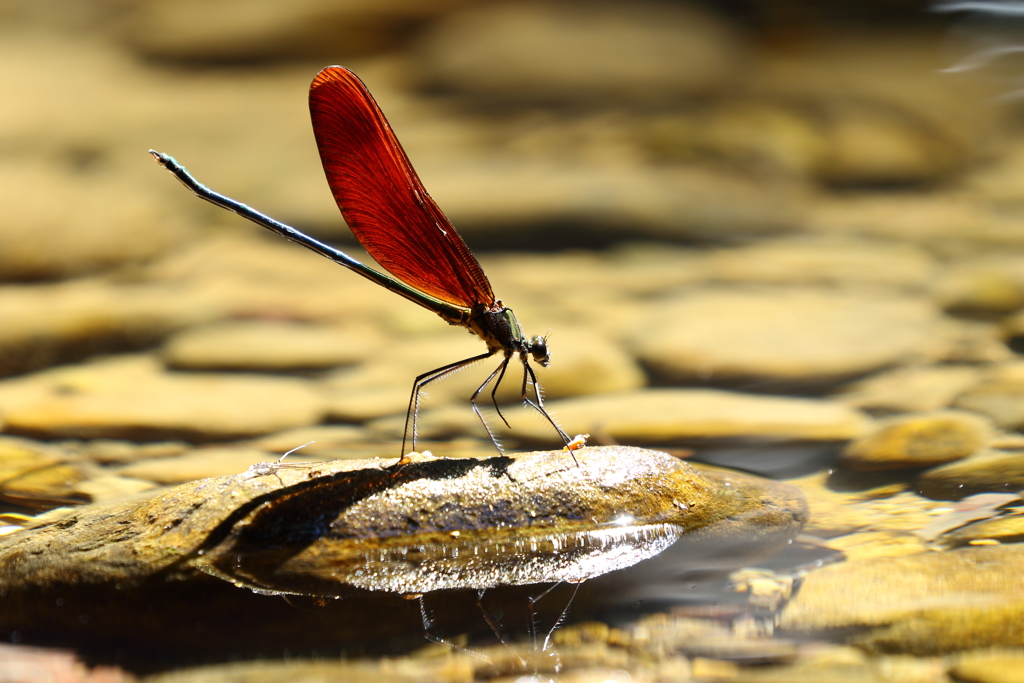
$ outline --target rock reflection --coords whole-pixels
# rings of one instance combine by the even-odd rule
[[[563,452],[468,460],[421,459],[395,472],[379,463],[343,463],[278,473],[268,493],[256,496],[214,530],[194,564],[207,573],[260,592],[335,597],[366,591],[407,595],[459,589],[484,590],[499,587],[588,581],[586,604],[619,605],[638,601],[663,602],[679,592],[677,578],[701,547],[727,556],[729,565],[742,555],[755,556],[765,548],[776,548],[797,534],[807,511],[801,497],[786,487],[736,473],[697,468],[662,453],[616,447],[590,448],[578,453],[579,467]],[[594,579],[655,557],[672,547],[664,560],[595,584]],[[700,561],[706,564],[712,559],[705,552]]]
[[[598,619],[619,623],[680,603],[720,601],[722,595],[690,587],[695,572],[726,573],[776,553],[798,534],[808,514],[803,496],[790,486],[747,475],[695,467],[663,453],[627,447],[587,448],[576,452],[580,467],[564,452],[475,459],[420,459],[395,472],[390,460],[334,461],[189,482],[146,499],[83,506],[53,513],[30,527],[0,538],[0,627],[23,634],[26,642],[73,642],[99,648],[133,647],[153,658],[219,659],[228,651],[255,656],[290,651],[393,653],[421,646],[424,637],[447,638],[457,634],[513,640],[525,634],[540,643],[563,618],[571,600],[571,620]],[[230,585],[290,596],[276,601]]]
[[[354,588],[403,594],[452,589],[476,589],[563,581],[578,582],[630,566],[661,553],[688,530],[699,528],[735,511],[724,502],[716,484],[685,463],[661,453],[623,448],[592,448],[578,454],[578,467],[569,455],[543,454],[470,460],[421,459],[394,472],[376,462],[338,471],[276,472],[280,486],[244,505],[212,534],[196,564],[204,571],[255,590],[340,597]]]

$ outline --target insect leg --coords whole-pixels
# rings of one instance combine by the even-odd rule
[[[422,374],[415,379],[410,398],[403,437],[401,457],[406,455],[405,446],[408,440],[411,423],[412,449],[416,449],[418,412],[420,403],[420,395],[423,388],[430,383],[443,378],[466,366],[494,355],[494,350],[483,354],[449,364]],[[474,410],[479,414],[474,404]]]
[[[492,442],[498,450],[500,454],[504,455],[504,450],[499,441],[494,434],[480,410],[476,402],[478,397],[486,387],[497,375],[499,383],[504,374],[510,359],[510,355],[506,354],[500,365],[493,371],[477,389],[470,398],[472,409],[480,420]],[[499,409],[495,399],[495,407],[499,415],[505,424],[509,426],[507,421]]]
[[[530,365],[525,355],[521,355],[524,371],[522,386],[522,399],[524,403],[534,408],[555,428],[566,446],[572,441],[568,436],[544,407],[542,391],[533,369]],[[536,399],[536,402],[529,399],[527,390],[528,384],[532,385]],[[575,455],[570,451],[575,462]]]

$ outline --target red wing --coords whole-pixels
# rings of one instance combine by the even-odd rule
[[[329,185],[347,223],[368,253],[387,271],[410,286],[448,303],[469,308],[478,303],[493,304],[494,294],[482,268],[461,237],[427,193],[383,114],[365,86],[352,72],[342,67],[333,66],[323,69],[312,82],[309,97],[313,129]]]

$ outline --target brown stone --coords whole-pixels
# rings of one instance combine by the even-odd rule
[[[780,627],[784,633],[819,633],[837,630],[846,632],[845,640],[872,652],[895,652],[919,655],[941,654],[965,649],[1018,645],[1024,637],[1024,604],[1017,567],[1024,556],[1024,549],[1015,545],[958,549],[945,552],[847,562],[822,568],[810,573],[804,580],[798,593],[782,612]]]
[[[123,356],[78,366],[65,366],[34,375],[0,381],[0,407],[9,432],[53,438],[92,438],[177,439],[208,441],[253,436],[318,422],[324,410],[323,399],[307,379],[204,373],[191,374],[166,372],[149,356]]]
[[[1024,451],[984,451],[969,458],[933,468],[922,473],[918,476],[915,487],[925,495],[938,499],[957,500],[973,494],[986,492],[1001,493],[1013,493],[1024,489]]]
[[[929,357],[939,352],[939,312],[925,300],[815,289],[782,288],[773,290],[706,290],[683,295],[660,306],[633,341],[637,354],[658,376],[675,381],[732,381],[757,378],[786,382],[833,382],[895,364]]]
[[[987,420],[970,412],[948,411],[928,414],[904,415],[877,422],[873,431],[847,445],[842,452],[842,461],[847,467],[859,471],[873,471],[908,468],[925,468],[965,458],[983,447],[992,429]]]

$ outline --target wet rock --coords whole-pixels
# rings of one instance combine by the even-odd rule
[[[908,468],[925,468],[965,458],[984,446],[992,428],[987,420],[970,412],[947,411],[929,414],[905,415],[879,421],[873,431],[847,445],[842,452],[842,463],[851,469],[859,471],[873,471]]]
[[[505,3],[478,6],[452,14],[434,25],[421,45],[421,56],[434,79],[451,88],[489,96],[557,100],[654,99],[716,91],[738,66],[741,49],[735,31],[722,20],[693,6],[638,3],[628,5],[602,4],[579,7],[569,3]]]
[[[828,539],[828,547],[841,551],[847,560],[854,561],[890,557],[898,557],[926,552],[928,548],[922,540],[913,534],[905,531],[863,531],[835,538]]]
[[[60,442],[63,448],[89,461],[105,465],[123,464],[151,458],[158,458],[181,455],[190,449],[190,445],[180,441],[141,443],[136,443],[124,440],[104,439],[94,439],[87,441],[70,441]]]
[[[285,7],[273,2],[260,2],[243,6],[227,3],[212,8],[188,1],[171,5],[155,2],[144,2],[130,6],[119,22],[119,32],[123,41],[142,55],[151,58],[177,60],[188,62],[241,62],[304,58],[309,59],[333,59],[363,55],[393,48],[404,38],[409,27],[463,4],[458,0],[448,0],[420,3],[386,2],[351,2],[340,5],[320,0],[306,0]],[[202,23],[191,20],[200,10],[206,18]],[[246,19],[239,22],[240,12]]]
[[[965,497],[951,506],[935,510],[936,516],[925,526],[915,531],[919,537],[928,542],[933,542],[945,535],[978,520],[988,520],[1006,513],[1005,508],[1020,502],[1020,495],[1013,493],[983,493]]]
[[[418,593],[449,588],[483,588],[592,577],[657,554],[678,539],[683,527],[699,528],[717,516],[714,487],[689,468],[676,468],[668,460],[630,459],[629,451],[598,449],[585,454],[582,473],[567,455],[542,462],[530,458],[444,461],[429,458],[406,466],[396,475],[398,483],[380,488],[391,475],[379,464],[368,482],[363,474],[340,486],[330,484],[304,501],[283,499],[280,510],[273,503],[257,510],[220,543],[207,549],[199,565],[212,573],[265,590],[336,595],[342,585],[400,593]],[[588,536],[621,519],[617,540]],[[333,500],[337,515],[324,527],[324,495]],[[464,487],[438,486],[436,477],[460,478]],[[611,466],[617,469],[621,486],[606,487]],[[282,518],[289,518],[287,537],[279,537]],[[268,544],[282,548],[284,555],[267,554]],[[560,494],[551,497],[550,486],[556,485]]]
[[[53,511],[34,520],[31,527],[0,539],[0,597],[5,600],[0,625],[24,634],[66,632],[94,643],[132,641],[132,632],[147,640],[156,632],[125,628],[149,617],[134,610],[133,595],[157,612],[165,630],[186,603],[188,623],[215,623],[229,613],[235,627],[214,635],[182,627],[160,632],[162,649],[170,643],[223,653],[223,647],[289,647],[288,643],[322,644],[363,641],[422,628],[416,604],[375,591],[377,605],[350,585],[404,592],[454,585],[472,586],[544,581],[562,575],[593,576],[655,554],[688,529],[694,536],[634,583],[638,589],[649,590],[651,570],[665,583],[677,582],[681,564],[706,561],[697,548],[716,548],[736,560],[738,550],[749,547],[753,558],[775,551],[798,532],[807,512],[798,493],[789,487],[742,474],[702,472],[664,454],[617,447],[578,450],[579,467],[564,453],[540,453],[512,459],[444,460],[419,457],[397,471],[389,461],[343,461],[282,468],[273,462],[238,475],[194,482],[149,498]],[[208,577],[211,572],[233,582],[288,591],[350,596],[324,612],[280,611],[278,604]],[[595,577],[582,586],[580,594],[615,599],[612,590]],[[310,633],[287,625],[297,618],[323,623],[325,631],[309,641]],[[454,594],[438,592],[429,613],[460,615],[440,608]],[[40,610],[39,604],[52,605],[51,594],[63,597],[57,608]],[[633,585],[618,571],[611,586]],[[364,618],[369,613],[387,614],[386,624]],[[79,614],[97,616],[84,627]],[[237,617],[255,608],[252,620]],[[361,612],[342,617],[337,609]]]
[[[816,643],[812,650],[801,654],[800,658],[790,664],[761,667],[746,667],[738,670],[731,680],[737,683],[885,683],[890,680],[915,681],[922,683],[944,683],[947,664],[939,657],[915,657],[903,655],[869,656],[857,648],[824,643]]]
[[[904,185],[938,180],[962,169],[969,158],[958,139],[939,128],[912,108],[893,107],[891,102],[881,103],[866,101],[833,101],[823,104],[821,115],[824,122],[826,143],[813,168],[814,175],[825,182],[841,185],[876,185],[885,184]]]
[[[759,637],[755,634],[744,634],[729,625],[710,619],[703,619],[659,613],[646,616],[627,626],[621,627],[609,640],[633,652],[657,660],[670,653],[734,663],[763,664],[791,661],[797,654],[795,643],[787,640]],[[568,629],[555,633],[556,644],[570,644],[580,636]]]
[[[987,79],[963,74],[964,78],[950,79],[940,47],[948,42],[947,34],[918,30],[830,31],[799,45],[789,41],[785,49],[764,49],[745,74],[748,89],[774,101],[803,103],[814,113],[812,121],[823,133],[828,144],[825,157],[819,160],[821,177],[837,184],[934,182],[953,172],[966,170],[975,153],[985,148],[986,136],[995,132],[1002,114],[983,104],[998,93],[1000,86]],[[874,146],[888,141],[888,149]],[[871,141],[861,137],[871,133]],[[887,159],[892,167],[882,167]]]
[[[1024,363],[1012,362],[988,368],[982,380],[974,386],[960,394],[954,402],[955,406],[987,415],[1000,427],[1010,430],[1017,430],[1024,426]]]
[[[923,528],[933,519],[935,509],[943,507],[941,503],[904,490],[905,484],[899,483],[861,490],[852,490],[847,482],[837,481],[825,471],[788,481],[805,495],[812,513],[806,528],[807,532],[816,536],[828,538],[869,531],[903,534],[910,530]]]
[[[939,195],[895,194],[887,193],[825,196],[808,208],[806,225],[816,234],[885,238],[921,245],[940,255],[959,256],[966,250],[1011,248],[1024,240],[1024,230],[1019,217],[1001,212],[970,197],[956,194]],[[952,299],[946,299],[948,306]]]
[[[349,272],[328,260],[284,240],[270,235],[264,237],[257,227],[243,224],[236,231],[229,231],[196,243],[185,249],[171,253],[143,269],[141,276],[147,280],[174,284],[194,301],[220,312],[217,318],[290,321],[341,325],[361,333],[365,325],[384,324],[393,330],[410,315],[419,313],[425,324],[438,324],[436,316]]]
[[[948,547],[958,547],[968,545],[985,545],[999,543],[1017,543],[1024,540],[1024,514],[1018,511],[1017,513],[997,516],[984,520],[969,524],[944,534],[940,540],[941,545]]]
[[[79,152],[85,164],[97,166],[87,173],[75,168],[74,150],[66,150],[70,158],[64,164],[32,158],[4,159],[0,164],[0,201],[7,209],[4,225],[0,231],[0,280],[33,280],[66,277],[93,273],[128,263],[143,261],[195,237],[195,232],[182,218],[166,210],[166,204],[158,193],[116,169],[105,158],[105,151],[84,143]],[[54,201],[54,186],[61,188],[61,201]]]
[[[857,629],[844,640],[872,652],[894,652],[921,655],[939,654],[967,649],[1018,645],[1022,638],[1024,600],[1020,593],[1017,566],[1024,557],[1024,548],[1013,546],[995,546],[872,560],[855,561],[826,567],[811,573],[805,578],[800,590],[781,615],[780,628],[787,633],[818,633]]]
[[[1007,648],[964,653],[956,658],[956,662],[949,668],[949,674],[954,680],[966,683],[1019,683],[1022,679],[1021,672],[1024,668],[1024,650]]]
[[[366,429],[353,425],[321,425],[310,427],[302,427],[262,437],[254,442],[257,447],[266,452],[283,454],[301,446],[301,450],[296,452],[295,459],[302,460],[304,456],[321,454],[329,452],[336,458],[344,457],[344,451],[354,443],[366,440],[368,436]]]
[[[355,332],[340,328],[274,321],[231,321],[189,329],[172,336],[161,349],[161,358],[172,368],[196,370],[250,370],[272,372],[320,369],[358,362],[371,355],[381,340],[375,335],[364,332]]]
[[[682,162],[702,157],[723,158],[737,165],[770,169],[798,178],[805,177],[836,185],[901,185],[938,180],[965,166],[965,149],[947,134],[928,123],[914,108],[857,96],[826,100],[810,95],[803,100],[781,102],[772,98],[728,100],[709,104],[703,111],[663,114],[641,122],[642,140],[656,156]]]
[[[7,436],[0,436],[0,485],[21,475],[57,464],[67,458],[60,450],[49,445],[27,439]]]
[[[86,463],[76,462],[62,462],[36,468],[4,481],[0,490],[0,498],[25,507],[40,509],[48,509],[65,505],[81,504],[91,499],[81,488],[83,484],[99,475],[98,469]]]
[[[446,460],[420,456],[397,471],[388,460],[339,461],[290,467],[270,466],[179,487],[148,501],[112,507],[83,507],[67,511],[58,525],[42,520],[26,533],[4,541],[6,550],[54,541],[69,548],[65,563],[78,556],[73,548],[91,548],[80,578],[106,576],[131,582],[165,569],[175,560],[215,567],[219,561],[212,548],[224,543],[238,551],[254,543],[266,549],[267,534],[285,533],[300,547],[319,537],[345,542],[358,554],[363,542],[370,557],[385,551],[389,544],[407,545],[467,543],[459,537],[489,530],[513,543],[517,534],[533,534],[540,544],[546,532],[598,528],[628,513],[632,524],[663,526],[666,522],[696,529],[746,509],[755,509],[760,502],[731,494],[683,462],[663,454],[619,447],[578,450],[579,467],[567,453],[496,457],[479,460]],[[38,573],[33,561],[5,565],[4,586],[58,579]],[[232,526],[210,537],[206,536],[227,518]],[[155,556],[145,549],[158,538],[161,550]],[[122,566],[123,553],[136,554],[137,560]],[[336,516],[325,521],[327,499]],[[317,559],[315,554],[297,562],[296,568]],[[200,547],[208,551],[194,557]],[[287,518],[286,528],[276,526]]]
[[[709,290],[680,297],[658,308],[657,316],[633,342],[637,353],[658,377],[681,382],[768,379],[783,383],[833,382],[892,365],[929,357],[937,352],[938,312],[927,302],[913,299],[810,289],[781,289],[774,291]]]
[[[19,374],[58,364],[77,361],[92,355],[137,349],[157,342],[175,330],[214,318],[221,314],[222,308],[214,302],[193,300],[180,287],[164,284],[117,284],[96,279],[37,285],[9,285],[0,289],[0,317],[5,321],[0,330],[0,376]]]
[[[0,405],[7,432],[47,437],[163,439],[172,438],[207,441],[259,435],[320,421],[324,403],[309,381],[292,378],[207,374],[166,373],[153,358],[145,356],[123,356],[87,364],[57,368],[37,374],[0,382]]]
[[[102,475],[99,468],[67,449],[26,439],[6,436],[0,438],[0,500],[30,509],[45,510],[64,505],[73,505],[95,500],[88,488],[88,482]]]
[[[773,235],[792,230],[804,221],[803,189],[780,183],[766,185],[707,164],[659,168],[632,162],[603,163],[546,156],[502,155],[499,163],[494,155],[459,160],[458,165],[422,163],[424,175],[430,173],[430,195],[444,198],[444,211],[472,244],[487,239],[486,232],[503,234],[527,226],[572,225],[588,226],[587,238],[595,232],[617,234],[622,225],[629,225],[631,237],[670,241],[705,240]]]
[[[860,409],[900,413],[931,411],[949,407],[960,393],[979,382],[981,374],[976,367],[949,365],[905,367],[882,372],[847,386],[835,399]]]
[[[622,443],[673,443],[690,440],[745,438],[763,438],[800,441],[844,441],[862,435],[868,427],[868,417],[835,402],[784,397],[761,396],[705,389],[656,389],[553,401],[546,406],[568,433],[604,434]],[[455,405],[444,409],[427,411],[421,416],[420,425],[424,436],[458,433],[478,433],[479,423],[467,407]],[[550,426],[538,419],[525,419],[509,410],[514,427],[512,435],[529,440],[550,440],[555,437]],[[379,428],[401,428],[393,419],[373,424]]]
[[[165,484],[175,484],[218,476],[226,476],[244,471],[258,463],[276,460],[274,453],[250,447],[240,446],[214,446],[194,449],[184,454],[173,457],[153,458],[132,463],[116,469],[117,474],[123,477]]]
[[[936,296],[946,309],[964,312],[998,314],[1010,313],[1024,306],[1024,277],[1021,273],[1024,266],[1024,258],[1012,253],[997,253],[980,257],[958,259],[943,271],[936,285]]]
[[[913,245],[885,243],[878,241],[848,239],[806,238],[783,238],[755,245],[716,250],[705,257],[703,265],[710,279],[727,282],[752,282],[785,285],[830,285],[860,283],[893,287],[914,291],[924,289],[935,275],[936,265],[926,251]]]
[[[105,475],[101,474],[75,484],[71,492],[77,495],[82,496],[91,502],[105,502],[128,497],[133,497],[137,494],[157,488],[153,480],[114,475]]]
[[[957,500],[973,494],[986,492],[1003,493],[1013,493],[1024,489],[1024,451],[984,451],[969,458],[930,469],[920,474],[917,479],[915,486],[922,494],[936,499]]]

